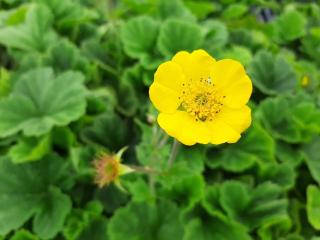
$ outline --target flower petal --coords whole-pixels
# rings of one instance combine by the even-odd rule
[[[159,111],[168,113],[172,113],[179,107],[180,103],[179,97],[182,90],[182,85],[185,80],[181,67],[177,63],[169,61],[160,65],[157,70],[154,77],[154,81],[149,90],[149,95],[151,100],[153,104]]]
[[[191,115],[186,112],[182,111],[178,111],[172,114],[160,113],[157,120],[161,128],[163,128],[166,133],[171,136],[175,138],[182,143],[186,145],[193,145],[196,143],[207,144],[210,140],[210,134],[206,125],[204,122],[196,121]]]
[[[219,92],[226,96],[225,101],[226,105],[232,108],[236,108],[241,107],[247,103],[251,95],[252,91],[252,84],[251,80],[246,73],[244,68],[240,62],[234,60],[228,59],[217,61],[211,73],[211,78],[213,79],[213,83],[217,86]]]
[[[216,119],[214,121],[210,122],[207,123],[210,133],[210,143],[215,144],[220,144],[228,142],[229,143],[233,143],[237,142],[240,138],[241,137],[240,133],[224,122],[220,120]]]
[[[179,64],[182,68],[187,80],[200,80],[200,78],[207,78],[210,76],[210,72],[216,61],[216,60],[209,55],[206,51],[202,50],[196,50],[191,53],[191,54],[185,51],[181,51],[176,54],[171,60]]]
[[[149,93],[150,99],[155,107],[161,112],[172,113],[176,111],[180,104],[179,95],[178,93],[171,89],[162,85],[155,83],[153,83],[149,89]]]
[[[246,105],[241,108],[235,109],[224,107],[217,117],[217,119],[218,119],[224,122],[240,133],[246,130],[251,124],[251,109]]]

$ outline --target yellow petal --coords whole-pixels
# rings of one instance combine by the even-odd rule
[[[157,120],[161,128],[163,128],[166,133],[171,136],[175,138],[182,143],[186,145],[193,145],[196,143],[200,143],[205,144],[209,143],[210,135],[207,127],[205,123],[200,121],[196,121],[191,115],[186,112],[182,111],[178,111],[172,114],[160,113]]]
[[[176,54],[173,58],[172,61],[173,61],[179,64],[182,68],[185,75],[187,79],[186,80],[188,81],[192,79],[193,80],[200,80],[200,78],[202,78],[206,79],[210,76],[210,72],[216,61],[207,52],[203,50],[196,50],[191,53],[191,54],[185,51],[181,51]]]
[[[228,142],[229,143],[233,143],[237,142],[240,138],[241,137],[240,133],[224,122],[220,120],[216,119],[211,122],[207,122],[208,127],[210,132],[210,143],[215,144],[220,144]]]
[[[175,111],[179,107],[180,103],[179,97],[182,90],[182,85],[185,80],[181,67],[177,63],[169,61],[160,65],[157,70],[154,77],[154,81],[149,90],[149,95],[151,100],[153,104],[158,110],[162,112],[171,113]]]
[[[149,89],[149,93],[150,99],[155,107],[161,112],[170,113],[172,113],[176,111],[180,104],[179,95],[176,91],[174,91],[169,88],[154,82],[150,87]]]
[[[211,73],[211,77],[218,90],[221,94],[226,96],[225,101],[226,105],[232,108],[236,108],[241,107],[247,103],[251,95],[252,91],[252,84],[251,80],[246,73],[244,68],[240,62],[234,60],[228,59],[217,61]]]
[[[222,111],[217,115],[217,119],[222,121],[224,122],[240,133],[246,130],[251,124],[251,109],[246,105],[241,108],[235,109],[234,109],[226,107],[222,108]]]

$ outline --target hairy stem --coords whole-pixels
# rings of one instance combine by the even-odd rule
[[[168,163],[168,167],[171,168],[171,165],[172,167],[174,161],[176,158],[180,147],[180,143],[175,139],[174,140],[172,147],[171,153],[169,157]]]

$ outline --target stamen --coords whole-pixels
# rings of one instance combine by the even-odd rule
[[[182,102],[181,107],[187,112],[194,117],[196,121],[207,121],[207,120],[211,121],[215,118],[217,114],[219,114],[223,105],[223,100],[226,96],[222,96],[218,93],[216,88],[210,75],[204,82],[202,77],[197,81],[190,81],[187,87],[183,84],[184,89],[182,90],[183,95],[181,96]]]

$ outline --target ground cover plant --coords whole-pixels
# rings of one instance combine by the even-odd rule
[[[318,1],[202,0],[72,0],[0,0],[0,239],[19,240],[65,239],[70,240],[244,240],[256,239],[271,240],[320,240],[320,234],[320,47],[320,7]],[[233,59],[243,65],[253,84],[253,91],[247,109],[251,109],[252,121],[241,127],[242,136],[229,144],[200,144],[170,133],[185,144],[179,144],[158,125],[157,118],[159,113],[150,100],[149,90],[159,65],[169,60],[180,51],[191,52],[201,49],[216,59]],[[204,121],[203,116],[197,115],[199,121]],[[192,136],[200,136],[196,130]]]

